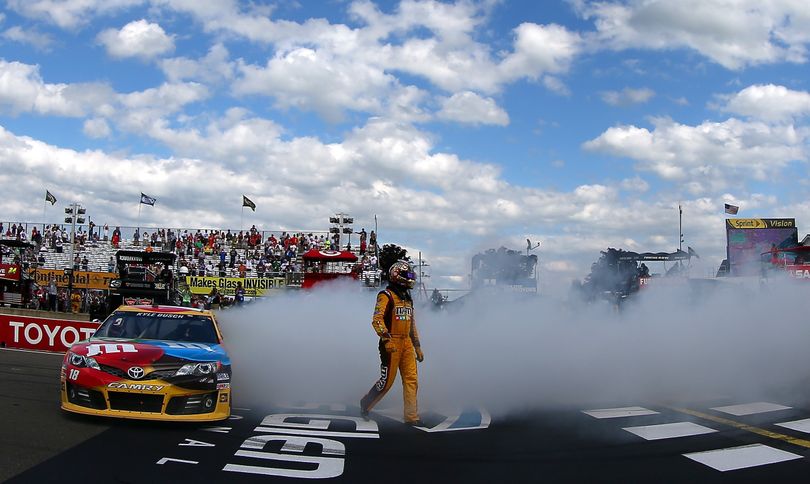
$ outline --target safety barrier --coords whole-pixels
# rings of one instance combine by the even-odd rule
[[[0,314],[0,347],[5,348],[36,350],[63,353],[74,343],[89,338],[96,331],[100,323],[94,322],[60,319],[46,316],[42,317],[27,316],[19,314]]]

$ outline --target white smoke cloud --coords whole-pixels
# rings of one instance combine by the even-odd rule
[[[803,318],[810,306],[801,286],[776,282],[762,290],[754,280],[749,286],[731,281],[705,280],[710,286],[662,285],[639,294],[618,313],[605,302],[589,306],[548,299],[472,298],[457,309],[437,312],[417,305],[416,316],[426,357],[419,367],[419,399],[421,412],[445,412],[449,409],[479,405],[496,414],[550,406],[613,402],[631,404],[674,402],[728,396],[755,398],[780,392],[800,392],[810,366],[810,356],[805,350],[810,331]],[[374,293],[338,288],[269,298],[246,308],[224,311],[220,317],[234,366],[236,400],[255,407],[282,402],[345,403],[353,409],[378,377],[377,339],[370,326]],[[400,385],[398,381],[379,407],[401,409]]]

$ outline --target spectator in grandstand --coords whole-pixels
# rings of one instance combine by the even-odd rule
[[[107,264],[107,272],[114,272],[115,270],[115,262],[112,256],[110,256],[110,258]]]
[[[140,234],[139,228],[136,227],[136,228],[133,235],[133,242],[135,246],[139,246]]]
[[[73,267],[74,271],[78,271],[80,266],[81,261],[79,255],[80,254],[76,254],[73,261]]]
[[[31,237],[31,241],[36,245],[37,249],[42,245],[42,236],[40,232],[38,231],[36,227],[33,227]]]
[[[235,267],[236,259],[238,254],[236,248],[232,246],[230,253],[230,262],[229,266],[230,268],[234,268]]]
[[[237,286],[235,290],[235,301],[236,305],[241,305],[244,303],[245,291],[242,285],[242,281],[237,281]]]
[[[101,303],[101,298],[97,295],[91,296],[91,298],[88,308],[89,315],[91,320],[97,320],[103,318],[103,306]]]
[[[70,309],[69,299],[68,298],[67,291],[63,289],[63,290],[59,291],[58,300],[58,308],[59,312],[68,312]]]
[[[218,265],[219,277],[226,277],[226,265],[225,261],[220,261]]]
[[[105,242],[109,240],[109,228],[108,224],[105,223],[103,227],[103,241],[105,241]]]
[[[161,280],[169,285],[171,285],[173,278],[173,272],[168,264],[164,264],[159,276]]]
[[[89,262],[86,255],[82,258],[81,262],[81,266],[83,271],[88,271],[89,269]]]
[[[189,269],[185,261],[181,261],[178,271],[180,277],[184,277],[189,275]]]
[[[366,232],[364,228],[362,228],[360,233],[359,234],[360,239],[359,242],[359,252],[361,256],[365,255],[367,247],[367,236]]]
[[[220,309],[221,297],[216,287],[213,287],[208,297],[208,309]]]
[[[58,291],[55,279],[52,274],[49,279],[49,282],[47,290],[48,296],[48,306],[51,311],[57,311],[58,297]]]
[[[372,251],[376,251],[377,241],[377,237],[376,232],[372,230],[370,233],[369,238],[369,250]]]
[[[118,248],[121,241],[121,235],[120,228],[116,227],[113,232],[111,242],[113,247],[117,249]]]

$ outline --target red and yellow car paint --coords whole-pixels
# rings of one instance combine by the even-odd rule
[[[82,414],[133,419],[176,421],[212,421],[228,419],[231,407],[231,375],[230,360],[222,344],[222,336],[211,311],[168,306],[122,306],[107,318],[93,337],[73,345],[65,355],[60,375],[61,385],[61,406],[63,410]],[[183,340],[121,337],[109,337],[114,325],[143,321],[147,323],[166,320],[166,324],[204,324],[210,320],[214,330],[202,342],[187,338]]]

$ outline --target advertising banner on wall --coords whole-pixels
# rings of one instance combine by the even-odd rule
[[[63,353],[74,343],[91,337],[98,327],[100,323],[37,317],[33,317],[9,314],[0,314],[0,343],[3,347],[20,349],[39,350]]]
[[[20,266],[15,264],[0,263],[0,280],[20,281]]]
[[[794,218],[781,218],[777,219],[726,219],[727,241],[727,257],[729,264],[730,274],[734,276],[746,276],[759,275],[762,269],[762,254],[774,249],[781,249],[798,246],[798,233]]]
[[[118,277],[117,273],[105,272],[74,271],[74,277],[73,284],[74,288],[108,290],[110,281]],[[68,277],[62,269],[32,269],[29,273],[32,279],[35,279],[36,283],[42,287],[47,286],[51,277],[54,278],[58,287],[68,287]]]
[[[186,276],[186,282],[192,294],[203,295],[207,295],[211,293],[212,288],[216,287],[219,293],[229,296],[234,296],[238,283],[241,282],[247,296],[255,297],[267,295],[267,291],[286,288],[286,281],[284,277],[266,278],[237,278],[215,277]]]

